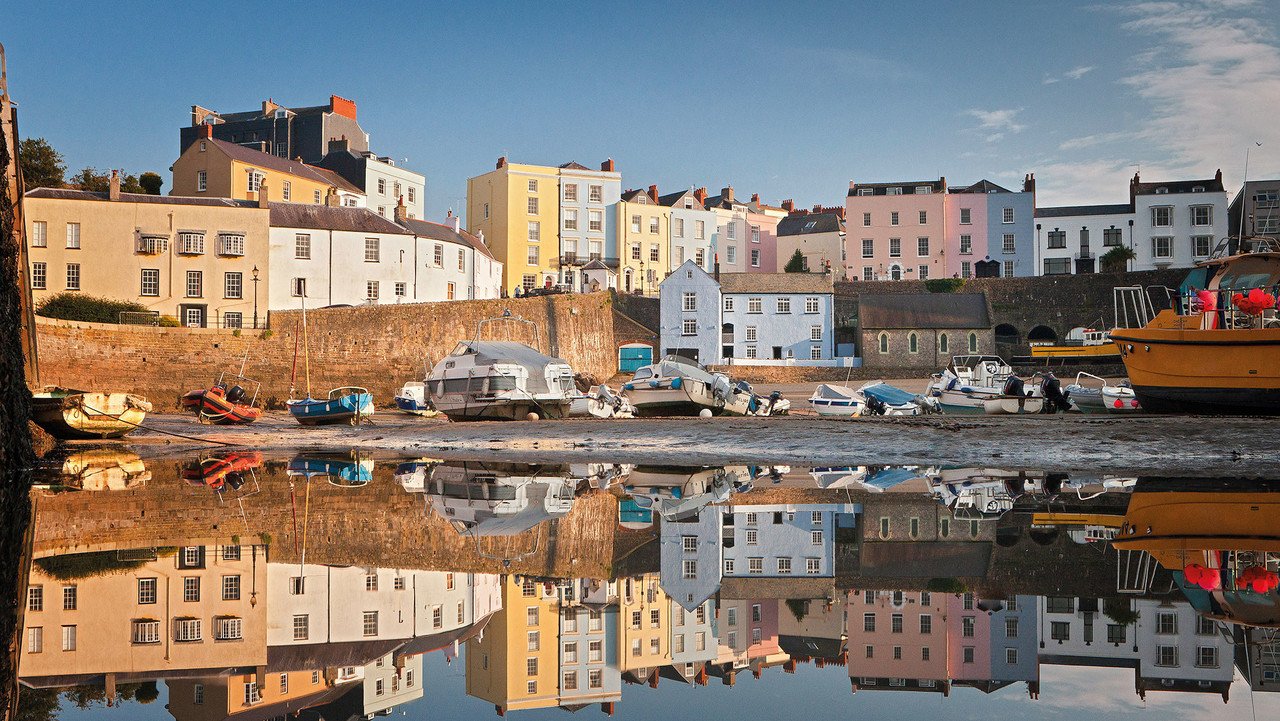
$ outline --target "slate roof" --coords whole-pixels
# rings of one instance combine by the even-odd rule
[[[683,190],[659,196],[659,204],[670,207],[674,207],[676,203],[682,199],[687,195],[694,200],[695,205],[697,205],[697,201],[693,190]]]
[[[835,597],[835,580],[831,577],[765,578],[755,577],[724,577],[721,582],[720,598],[734,600],[763,599],[826,599]]]
[[[263,113],[261,109],[229,113],[218,113],[217,117],[225,122],[229,122],[267,118],[272,116]],[[331,107],[327,104],[316,106],[306,106],[293,108],[279,107],[297,115],[309,115],[329,113]]]
[[[835,212],[827,213],[792,214],[784,218],[778,223],[777,236],[785,236],[832,232],[838,232],[844,229],[844,222]],[[810,222],[814,223],[813,228],[806,228]]]
[[[833,294],[833,276],[825,273],[722,273],[719,280],[722,293],[820,293]]]
[[[1133,184],[1135,194],[1140,195],[1156,194],[1157,189],[1165,188],[1169,194],[1176,194],[1198,192],[1221,192],[1225,190],[1222,180],[1218,177],[1200,180],[1190,180],[1159,182],[1138,182]],[[1203,191],[1194,191],[1195,187],[1202,187]]]
[[[177,196],[121,193],[119,202],[153,203],[158,204],[257,208],[257,201],[240,200],[225,198]],[[24,197],[31,198],[74,200],[97,200],[111,203],[107,192],[99,192],[59,188],[37,188],[27,192]]]
[[[1133,213],[1133,207],[1127,204],[1085,205],[1035,208],[1035,217],[1063,217],[1120,214]]]
[[[993,192],[998,193],[1011,193],[1011,191],[990,181],[983,179],[970,186],[949,189],[949,193],[980,193],[984,194]]]
[[[312,180],[318,182],[333,185],[344,191],[360,194],[364,194],[363,190],[331,171],[294,160],[283,158],[248,147],[214,138],[200,138],[201,141],[210,143],[234,160]]]
[[[494,257],[488,247],[477,236],[465,231],[459,231],[455,232],[452,226],[418,219],[406,219],[404,223],[405,228],[420,237],[449,242],[474,248],[478,252],[490,258]]]
[[[363,666],[396,650],[405,644],[405,639],[382,639],[378,640],[331,643],[314,643],[295,645],[272,646],[268,648],[267,667],[277,672],[304,671],[329,667],[354,666]]]
[[[270,223],[272,227],[293,228],[406,235],[411,233],[394,222],[366,208],[338,207],[311,204],[272,202],[270,206]]]
[[[859,294],[858,301],[859,325],[864,329],[897,329],[948,328],[963,329],[988,328],[992,326],[985,295],[981,293],[920,293],[916,294]]]
[[[562,164],[558,166],[560,169],[583,170],[588,170],[590,169],[574,161],[570,161],[570,162]]]
[[[779,635],[779,645],[782,651],[794,657],[804,657],[830,659],[835,659],[841,656],[845,649],[845,644],[843,640],[838,638],[825,638],[816,636],[794,635]]]
[[[888,188],[895,187],[901,188],[901,194],[908,195],[915,194],[915,188],[919,186],[925,186],[930,188],[930,193],[943,193],[946,185],[942,178],[935,180],[879,183],[852,183],[847,196],[858,196],[858,189],[867,188],[873,189],[872,195],[880,196],[885,195]]]
[[[652,204],[650,199],[647,194],[647,191],[641,189],[637,190],[630,190],[622,193],[620,197],[623,202],[636,202],[638,201],[643,203]]]

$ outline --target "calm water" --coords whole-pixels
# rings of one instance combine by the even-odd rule
[[[52,465],[34,492],[35,528],[20,664],[23,718],[344,719],[394,713],[419,718],[555,717],[563,709],[628,718],[705,718],[714,714],[873,714],[904,719],[942,711],[958,718],[1113,718],[1157,712],[1161,718],[1275,718],[1280,715],[1280,503],[1280,483],[1255,479],[1132,478],[938,467],[653,467],[606,464],[534,465],[310,453],[278,458],[235,452],[143,461],[130,453],[99,449],[72,454]]]

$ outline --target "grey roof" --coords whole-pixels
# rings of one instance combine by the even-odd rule
[[[845,644],[842,639],[811,636],[779,635],[778,639],[781,650],[794,657],[808,658],[836,659],[845,651]]]
[[[858,298],[858,311],[860,326],[865,329],[897,329],[942,328],[971,329],[992,327],[985,295],[981,293],[920,293],[916,294],[860,294]]]
[[[886,578],[923,578],[946,577],[980,578],[987,575],[992,549],[991,543],[963,542],[933,542],[911,543],[872,541],[864,543],[861,551],[858,575]]]
[[[980,193],[984,194],[989,193],[1011,193],[1011,191],[990,181],[983,179],[969,186],[948,189],[950,193],[966,193],[975,194]]]
[[[725,273],[720,275],[719,282],[722,293],[809,293],[828,294],[833,292],[833,276],[827,273]]]
[[[871,195],[886,195],[887,188],[896,187],[901,188],[901,194],[915,194],[915,188],[921,186],[930,188],[930,193],[940,193],[945,191],[945,180],[941,178],[935,180],[898,182],[880,183],[852,183],[847,195],[852,196],[858,195],[858,189],[869,188],[873,191]]]
[[[584,170],[588,170],[590,169],[580,164],[575,161],[570,161],[570,162],[562,164],[558,167],[561,169]]]
[[[1155,194],[1158,189],[1166,189],[1169,194],[1176,194],[1198,192],[1221,192],[1225,191],[1220,172],[1217,177],[1207,179],[1158,182],[1133,182],[1133,191],[1138,195]],[[1196,191],[1197,186],[1203,190]]]
[[[844,229],[843,220],[834,212],[791,214],[781,220],[778,225],[777,236],[785,236],[832,232],[838,232]],[[812,228],[808,227],[810,223],[814,224]]]
[[[272,202],[270,206],[270,223],[272,227],[294,228],[406,235],[411,234],[408,230],[366,208],[336,207],[324,205]]]
[[[582,266],[582,270],[611,270],[609,266],[600,259],[594,259]]]
[[[492,258],[493,256],[489,248],[476,236],[463,230],[455,231],[452,226],[418,219],[405,219],[404,227],[418,236],[435,240],[440,240],[471,247],[488,257]]]
[[[492,617],[490,614],[471,624],[451,631],[415,637],[396,650],[396,657],[417,655],[427,653],[447,647],[456,642],[464,642],[474,637],[481,635]]]
[[[217,113],[217,118],[227,122],[266,118],[271,116],[263,113],[261,109],[227,113]],[[297,115],[305,115],[322,114],[331,112],[331,105],[293,107],[278,106]]]
[[[258,207],[257,201],[238,200],[225,198],[156,195],[129,193],[121,193],[119,202],[129,202],[180,205],[235,207]],[[27,192],[24,197],[33,198],[73,200],[98,200],[110,203],[108,193],[60,188],[37,188]]]
[[[676,203],[686,196],[693,198],[696,206],[697,204],[696,198],[693,190],[683,190],[659,196],[659,204],[670,207],[674,207]]]
[[[310,179],[317,182],[333,185],[345,191],[364,195],[363,190],[355,186],[334,172],[298,161],[286,159],[245,146],[214,138],[201,138],[200,140],[211,144],[222,151],[230,158],[246,163]]]
[[[1124,204],[1084,205],[1070,206],[1044,207],[1036,208],[1035,217],[1063,217],[1122,214],[1134,212],[1132,206],[1126,203]]]

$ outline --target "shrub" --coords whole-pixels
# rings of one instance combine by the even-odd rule
[[[176,317],[167,315],[162,315],[158,320],[158,326],[163,327],[180,327],[180,323]]]
[[[75,292],[62,292],[47,298],[35,310],[39,316],[74,321],[118,324],[121,312],[148,312],[147,308],[139,303],[85,295]]]
[[[1101,256],[1100,260],[1102,272],[1122,272],[1126,270],[1128,261],[1136,258],[1136,254],[1131,248],[1121,245],[1113,248]]]
[[[261,340],[269,340],[275,333],[270,329],[265,329],[260,335]]]
[[[965,284],[965,279],[961,278],[938,278],[925,280],[925,285],[928,292],[933,293],[957,293]]]
[[[963,582],[955,578],[931,578],[926,585],[926,589],[931,592],[961,594],[967,592],[967,587]]]
[[[1107,618],[1120,625],[1131,625],[1137,622],[1139,618],[1139,613],[1131,608],[1130,599],[1118,598],[1104,598],[1103,605],[1103,613]]]

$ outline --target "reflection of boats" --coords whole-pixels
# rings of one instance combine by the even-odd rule
[[[953,357],[946,369],[932,376],[925,395],[937,398],[944,411],[961,412],[983,412],[985,400],[1003,395],[1007,377],[1014,374],[1013,368],[998,356],[969,355]]]
[[[65,477],[60,484],[86,491],[122,490],[141,486],[151,479],[151,473],[138,455],[131,452],[104,448],[73,453],[64,460],[61,470]]]
[[[310,454],[293,458],[287,465],[287,472],[290,477],[321,478],[326,480],[332,485],[346,487],[354,487],[366,485],[372,480],[375,463],[371,457],[354,451],[348,454]]]
[[[1183,284],[1185,290],[1175,307],[1155,314],[1149,297],[1143,288],[1116,288],[1117,316],[1133,317],[1142,327],[1113,329],[1111,336],[1117,345],[1138,399],[1145,411],[1226,414],[1280,414],[1280,325],[1276,319],[1274,291],[1280,281],[1280,252],[1256,252],[1213,258],[1193,269]]]
[[[505,536],[519,534],[545,521],[562,516],[572,510],[577,482],[570,478],[566,466],[543,466],[508,463],[444,463],[422,464],[422,488],[429,506],[442,516],[459,532],[479,536]],[[411,472],[406,463],[397,470],[398,475]]]
[[[261,414],[261,410],[255,406],[260,389],[260,383],[243,376],[248,355],[247,350],[238,373],[234,374],[221,373],[213,385],[206,389],[199,389],[188,392],[181,397],[180,402],[184,409],[196,411],[200,420],[220,425],[247,424],[257,420]],[[253,388],[251,394],[246,390],[246,386]]]
[[[1071,400],[1084,412],[1130,412],[1138,410],[1139,403],[1133,390],[1126,379],[1116,386],[1098,376],[1083,371],[1078,373],[1076,381],[1065,388]]]
[[[152,404],[141,396],[116,392],[91,392],[50,386],[32,394],[32,419],[44,430],[60,440],[75,439],[104,439],[121,437],[137,428],[144,420],[146,413],[152,411]]]
[[[450,354],[435,365],[427,379],[427,398],[433,406],[454,421],[489,420],[521,420],[531,417],[560,419],[567,416],[576,388],[571,367],[564,360],[546,355],[524,344],[511,341],[488,341],[472,340],[459,342]]]
[[[701,508],[713,503],[721,503],[728,500],[732,493],[749,491],[752,484],[750,469],[745,468],[657,466],[636,466],[628,476],[624,489],[639,509],[650,510],[669,522],[694,517]]]
[[[1045,490],[1047,485],[1057,486],[1058,479],[1050,479],[1045,472],[995,469],[991,468],[943,468],[930,477],[931,489],[940,502],[951,509],[955,517],[968,520],[981,520],[997,518],[1012,509],[1016,499],[1027,493]]]
[[[874,381],[855,389],[845,386],[830,384],[820,384],[808,401],[815,411],[822,416],[847,417],[866,415],[917,415],[925,411],[926,399],[880,381]]]
[[[1031,342],[1030,353],[1032,358],[1048,358],[1078,360],[1087,360],[1104,359],[1119,355],[1119,350],[1111,340],[1108,332],[1085,327],[1076,327],[1071,330],[1061,344]]]
[[[263,458],[260,452],[228,452],[208,455],[186,465],[181,472],[182,478],[190,483],[206,486],[216,491],[221,491],[228,487],[234,490],[238,489],[246,482],[245,473],[262,465]]]
[[[819,488],[828,489],[846,488],[879,493],[888,490],[908,481],[926,476],[935,470],[914,466],[847,466],[843,467],[814,467],[809,470]]]
[[[715,415],[779,415],[788,411],[791,404],[775,392],[768,399],[757,396],[746,382],[735,384],[724,374],[709,372],[694,361],[683,357],[671,355],[656,363],[638,368],[632,379],[623,385],[623,391],[635,410],[635,415],[642,417],[699,415],[705,412]]]
[[[982,406],[986,415],[1027,414],[1038,414],[1043,410],[1044,402],[1044,397],[1021,395],[1006,395],[1002,394],[984,400]]]

